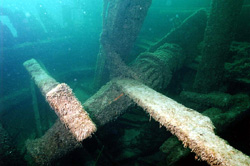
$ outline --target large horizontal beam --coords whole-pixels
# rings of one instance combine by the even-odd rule
[[[178,137],[183,143],[185,147],[189,147],[198,156],[203,160],[207,161],[211,165],[236,165],[240,163],[240,165],[247,165],[250,161],[249,157],[227,144],[224,140],[214,134],[214,126],[209,118],[193,110],[186,107],[163,95],[157,92],[143,84],[133,80],[127,79],[118,79],[112,81],[99,90],[100,91],[90,98],[85,104],[86,108],[90,111],[89,113],[94,117],[95,121],[99,120],[99,124],[102,125],[106,123],[111,119],[120,115],[118,110],[122,110],[132,104],[131,99],[146,111],[157,121],[163,126],[165,126],[170,132]],[[67,153],[65,150],[72,150],[80,145],[73,139],[71,134],[67,130],[60,122],[57,122],[43,137],[35,141],[27,142],[27,148],[30,154],[36,159],[42,157],[44,160],[38,160],[38,164],[46,164],[61,155]],[[47,93],[48,98],[51,96],[66,96],[72,92],[60,95],[64,88],[69,88],[61,84],[59,84]],[[65,144],[59,148],[52,146],[57,144],[57,140],[66,140],[70,142]],[[106,114],[107,118],[105,118],[105,112],[108,113],[107,109],[111,110],[112,114]],[[44,157],[47,151],[53,151],[53,153]],[[39,69],[39,65],[33,60],[34,65],[38,65],[35,67]],[[51,108],[59,109],[54,104]],[[52,103],[57,104],[57,99],[54,101]],[[36,77],[34,74],[33,77],[36,81]],[[42,71],[36,73],[46,73]],[[95,111],[99,109],[102,111]],[[103,121],[100,119],[107,119]]]
[[[179,140],[183,143],[184,147],[188,147],[202,160],[207,161],[208,164],[212,165],[235,166],[239,165],[244,166],[248,166],[250,162],[250,158],[246,155],[227,144],[226,141],[214,134],[214,127],[211,121],[208,117],[204,116],[198,112],[184,106],[171,99],[136,81],[127,79],[117,80],[117,84],[121,87],[122,91],[132,99],[136,103],[140,106],[147,112],[157,121],[163,126],[164,126],[173,134],[177,136]]]

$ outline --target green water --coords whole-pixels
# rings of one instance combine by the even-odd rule
[[[28,139],[36,139],[41,136],[37,130],[34,112],[34,106],[39,109],[42,136],[53,125],[57,117],[33,81],[27,70],[23,67],[23,63],[32,58],[36,59],[47,72],[60,83],[64,82],[72,88],[77,98],[83,103],[98,91],[94,84],[96,66],[100,47],[100,37],[102,32],[103,16],[103,0],[1,0],[0,5],[0,165],[28,165],[32,159],[27,154],[25,143]],[[76,149],[54,161],[52,165],[99,165],[104,166],[117,165],[138,165],[143,166],[166,165],[166,155],[158,148],[172,135],[163,128],[159,128],[158,122],[153,121],[149,122],[149,116],[139,107],[133,107],[115,121],[102,126],[92,138],[82,142],[84,148]],[[249,110],[250,80],[249,75],[250,67],[250,35],[249,31],[250,7],[250,0],[245,0],[235,33],[234,43],[231,48],[225,68],[231,72],[225,73],[228,81],[223,92],[232,95],[239,95],[235,99],[233,104],[219,109],[224,112],[235,109],[245,109],[246,111],[237,117],[233,123],[228,125],[220,136],[225,139],[233,146],[249,156],[250,152],[250,130],[245,130],[249,125]],[[144,52],[170,32],[179,27],[186,18],[202,7],[209,13],[211,0],[188,0],[152,0],[152,3],[138,35],[132,49],[124,60],[127,65],[133,63],[140,53]],[[203,42],[197,46],[197,54],[193,61],[174,72],[168,87],[164,87],[162,93],[185,105],[201,112],[210,109],[215,109],[210,105],[193,103],[180,97],[181,92],[191,89],[199,61]],[[180,160],[176,165],[207,165],[206,162],[198,162],[194,160],[194,154],[189,154]]]

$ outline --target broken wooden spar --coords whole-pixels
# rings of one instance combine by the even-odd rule
[[[178,137],[178,139],[182,141],[185,147],[189,147],[193,152],[203,160],[208,162],[211,165],[218,165],[233,166],[240,165],[245,166],[250,164],[250,158],[241,152],[235,149],[226,143],[226,141],[215,135],[214,130],[213,132],[214,127],[210,119],[195,111],[182,105],[171,99],[136,81],[127,79],[121,79],[116,81],[124,93],[129,96],[129,97],[146,111],[157,121],[162,125],[166,127],[170,132]]]
[[[125,63],[119,63],[123,60],[128,59],[129,52],[130,52],[134,44],[139,33],[148,10],[151,4],[152,0],[136,0],[138,1],[130,0],[115,0],[117,1],[104,0],[103,7],[103,27],[100,39],[101,48],[98,55],[97,65],[95,77],[95,83],[97,87],[99,87],[110,80],[109,77],[117,76],[126,74],[130,78],[134,78],[129,68],[126,67]],[[117,65],[120,69],[122,68],[123,72],[119,74],[119,69],[117,72]]]
[[[83,108],[81,104],[74,95],[71,88],[64,83],[60,84],[58,83],[44,71],[35,59],[32,59],[27,61],[23,64],[29,72],[34,80],[36,84],[42,92],[51,107],[56,113],[62,122],[70,131],[73,134],[77,141],[81,141],[89,137],[92,133],[96,131],[96,127],[88,115],[88,114]]]
[[[38,165],[49,165],[53,161],[63,156],[77,148],[81,147],[81,143],[76,140],[70,132],[61,121],[57,120],[53,126],[40,138],[26,141],[27,152],[32,158],[32,162]],[[107,123],[114,120],[126,111],[128,107],[132,105],[133,101],[126,96],[117,86],[114,82],[109,82],[104,86],[95,94],[86,101],[82,106],[89,112],[90,116],[97,126],[102,126]],[[25,65],[32,65],[36,66],[37,70],[32,70],[30,67],[26,68],[30,71],[42,74],[46,77],[43,84],[50,85],[53,87],[51,88],[46,88],[51,90],[55,87],[54,84],[58,85],[58,83],[45,72],[35,60],[34,60],[27,64],[25,61]],[[43,86],[39,86],[41,91],[42,91]],[[45,91],[48,93],[50,91]],[[48,80],[48,82],[45,81]]]

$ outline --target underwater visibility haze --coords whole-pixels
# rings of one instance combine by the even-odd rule
[[[93,166],[172,166],[193,165],[202,166],[211,165],[250,166],[250,120],[250,0],[99,0],[0,0],[0,166],[52,165],[59,166],[76,166],[80,165]]]

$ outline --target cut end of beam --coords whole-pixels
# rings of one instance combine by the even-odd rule
[[[77,141],[81,141],[85,139],[90,136],[96,131],[96,127],[88,115],[88,114],[83,108],[81,104],[74,95],[71,88],[65,84],[63,83],[58,85],[46,94],[46,98],[48,102],[52,108],[56,112],[60,119],[75,137]]]

